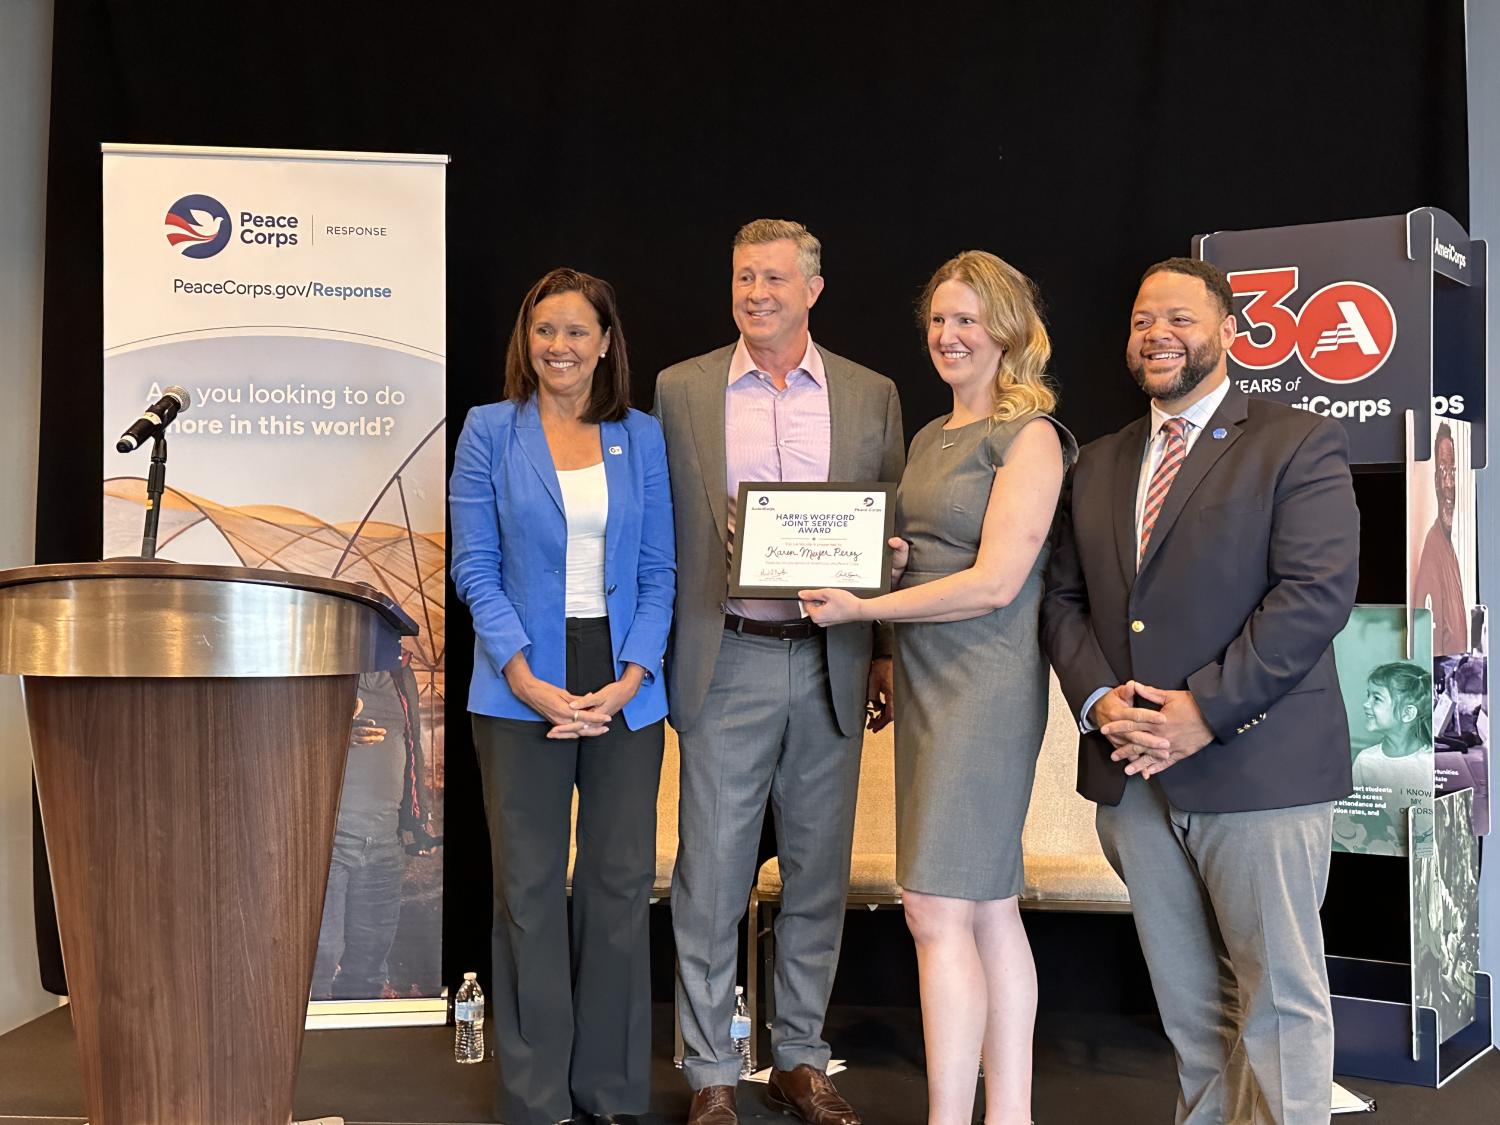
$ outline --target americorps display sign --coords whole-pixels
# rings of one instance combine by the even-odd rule
[[[1410,408],[1417,417],[1419,448],[1429,448],[1429,416],[1453,416],[1483,425],[1483,392],[1464,394],[1468,382],[1456,368],[1473,364],[1454,352],[1455,339],[1472,335],[1469,315],[1434,317],[1435,287],[1479,290],[1470,241],[1452,217],[1430,207],[1405,215],[1246,231],[1217,232],[1194,239],[1194,254],[1225,269],[1234,293],[1238,333],[1230,352],[1230,376],[1243,391],[1342,421],[1349,432],[1352,463],[1401,465],[1405,452],[1404,412]],[[1459,294],[1464,310],[1474,302]]]
[[[369,582],[399,602],[423,629],[405,644],[402,668],[361,677],[312,996],[354,1002],[440,996],[444,668],[445,156],[104,145],[104,540],[107,557],[139,552],[149,449],[117,454],[115,437],[165,386],[181,385],[192,401],[168,431],[168,488],[160,509],[158,557],[291,571]],[[383,1022],[367,1005],[361,1022]]]

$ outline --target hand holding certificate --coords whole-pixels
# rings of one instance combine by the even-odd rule
[[[811,588],[834,588],[865,596],[876,596],[890,590],[890,548],[888,544],[894,526],[894,484],[879,483],[749,482],[740,484],[729,591],[732,597],[796,599],[799,591]]]

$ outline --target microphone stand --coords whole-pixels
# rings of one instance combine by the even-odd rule
[[[148,476],[145,519],[140,557],[145,560],[155,559],[161,500],[164,494],[167,456],[167,443],[163,432],[159,429],[154,436],[151,458],[151,465]]]

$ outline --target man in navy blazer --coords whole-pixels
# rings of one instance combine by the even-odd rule
[[[1098,804],[1098,831],[1106,854],[1130,889],[1137,929],[1179,1071],[1178,1123],[1274,1122],[1278,1125],[1327,1125],[1332,1074],[1332,1016],[1318,913],[1329,870],[1332,801],[1351,792],[1349,741],[1331,644],[1351,613],[1358,572],[1358,523],[1343,428],[1328,419],[1242,394],[1228,379],[1226,352],[1237,335],[1230,286],[1222,271],[1207,263],[1174,257],[1147,270],[1135,302],[1126,357],[1132,375],[1152,399],[1149,415],[1082,449],[1064,495],[1043,610],[1044,645],[1081,725],[1078,791]]]

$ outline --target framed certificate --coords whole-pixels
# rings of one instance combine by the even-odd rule
[[[874,596],[890,591],[890,549],[886,543],[893,534],[895,483],[745,482],[739,487],[729,589],[731,597],[795,599],[799,590],[815,588],[840,588],[861,596]]]

